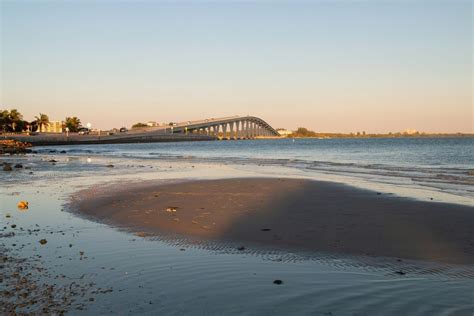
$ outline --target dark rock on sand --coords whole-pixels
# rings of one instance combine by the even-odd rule
[[[43,245],[47,243],[47,240],[46,239],[42,239],[38,242],[42,245]]]
[[[273,281],[273,283],[278,285],[283,284],[283,281],[278,279],[277,279]]]
[[[20,168],[23,168],[23,165],[21,164],[17,164],[13,167],[18,169]]]
[[[12,171],[12,168],[10,164],[5,164],[4,162],[3,171]]]

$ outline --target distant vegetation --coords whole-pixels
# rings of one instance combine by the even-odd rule
[[[402,132],[379,134],[362,132],[350,133],[333,133],[315,132],[303,127],[301,127],[294,131],[286,137],[293,138],[391,138],[414,137],[473,137],[474,134],[456,133],[427,133],[415,131],[413,132]]]
[[[81,123],[80,119],[74,116],[75,117],[66,117],[65,122],[64,124],[66,128],[68,128],[70,132],[78,132],[79,128],[82,126]]]
[[[139,122],[137,123],[133,125],[132,124],[132,129],[135,128],[147,127],[147,124]]]
[[[24,120],[22,114],[16,109],[9,110],[0,110],[0,132],[34,132],[38,131],[40,132],[45,131],[45,127],[50,126],[50,120],[48,115],[43,113],[39,113],[39,115],[35,116],[35,120],[31,121]],[[80,127],[81,129],[81,122],[79,118],[74,116],[75,117],[66,117],[66,118],[63,124],[63,128],[69,128],[69,132],[77,132]]]

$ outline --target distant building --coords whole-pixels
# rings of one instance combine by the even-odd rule
[[[289,135],[293,133],[292,131],[284,129],[277,129],[277,131],[280,135],[281,136],[287,137]]]
[[[155,121],[150,121],[145,124],[149,127],[155,127],[160,125]]]
[[[42,126],[42,128],[41,132],[50,133],[62,133],[63,131],[63,126],[64,122],[60,121],[50,121],[48,125],[46,125]]]
[[[416,134],[420,134],[419,133],[416,129],[408,129],[404,131],[404,134],[412,135]]]

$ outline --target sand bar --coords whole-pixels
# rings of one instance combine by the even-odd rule
[[[474,264],[474,207],[425,201],[417,201],[360,189],[341,184],[297,179],[251,178],[200,180],[168,184],[148,182],[143,184],[124,184],[101,189],[93,188],[79,192],[72,200],[71,209],[94,220],[129,229],[135,232],[160,235],[170,233],[206,240],[241,243],[244,247],[248,244],[314,252],[330,252],[355,255],[368,255],[432,261],[455,264]]]

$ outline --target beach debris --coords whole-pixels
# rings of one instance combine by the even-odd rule
[[[273,281],[273,284],[277,284],[278,285],[283,284],[283,281],[279,279],[277,279]]]
[[[38,242],[42,245],[43,245],[47,243],[47,240],[46,239],[42,239]]]
[[[12,168],[10,164],[6,163],[4,163],[3,166],[3,171],[12,171]]]
[[[175,213],[177,211],[178,207],[168,206],[170,207],[167,207],[165,211],[171,213]]]
[[[5,216],[6,218],[10,218],[11,216],[8,212]]]
[[[246,249],[244,246],[239,246],[237,249],[237,250],[242,251]]]
[[[28,209],[29,205],[30,204],[26,201],[20,201],[17,205],[18,209]]]

